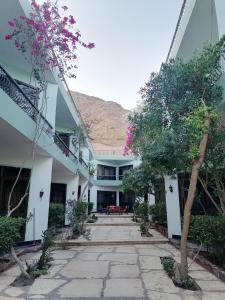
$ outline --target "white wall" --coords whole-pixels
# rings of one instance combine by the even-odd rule
[[[74,201],[77,200],[78,189],[79,175],[77,175],[73,177],[69,179],[68,179],[67,183],[66,194],[66,201],[70,200]],[[67,201],[66,204],[66,208],[65,221],[65,225],[67,225],[69,224],[68,213],[69,209]]]
[[[165,189],[167,216],[168,235],[170,239],[173,235],[181,235],[181,222],[180,209],[179,196],[178,181],[177,177],[165,176],[164,175],[165,183]],[[170,185],[171,186],[173,190],[171,193],[170,189]]]
[[[52,168],[53,158],[39,158],[35,159],[31,174],[30,188],[29,193],[28,205],[27,214],[28,221],[26,227],[25,240],[28,241],[34,240],[41,239],[42,232],[47,229],[48,223],[48,217],[50,196],[51,178],[52,172]],[[40,191],[44,192],[42,199],[40,196]],[[30,218],[34,213],[35,212],[34,216]]]

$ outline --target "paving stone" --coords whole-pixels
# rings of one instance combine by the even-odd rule
[[[61,270],[60,273],[61,274],[66,277],[71,278],[105,278],[108,273],[109,264],[108,262],[98,261],[79,261],[74,259]]]
[[[103,253],[99,258],[99,260],[112,261],[116,262],[120,262],[129,264],[133,264],[137,263],[137,254],[133,254],[117,253]]]
[[[116,249],[116,253],[122,253],[135,254],[137,253],[135,247],[133,246],[117,246]]]
[[[172,281],[167,275],[164,271],[150,271],[150,272],[142,274],[143,281],[145,285],[146,289],[153,290],[151,291],[156,291],[164,293],[174,293],[178,294],[179,293],[181,289],[180,289],[175,286],[174,285]]]
[[[163,293],[152,291],[148,291],[147,293],[148,297],[152,300],[182,300],[182,298],[179,294],[175,294]]]
[[[80,253],[77,257],[78,259],[86,261],[96,261],[99,255],[99,253],[93,253],[95,252],[91,253],[87,253],[83,252],[84,253]]]
[[[40,276],[42,277],[40,278],[49,278],[56,277],[56,275],[63,267],[63,265],[55,265],[51,266],[48,270],[48,274]]]
[[[72,252],[74,251],[58,250],[53,252],[52,253],[53,258],[57,260],[58,259],[62,260],[72,258],[74,257],[75,253]]]
[[[104,253],[109,253],[113,251],[114,247],[98,246],[92,246],[90,247],[85,247],[87,248],[83,251],[85,252],[89,252]]]
[[[45,296],[39,295],[32,295],[34,296],[30,296],[29,299],[46,299]]]
[[[189,274],[192,278],[203,280],[218,280],[216,276],[206,270],[200,270],[202,271],[197,270],[193,270],[189,272]]]
[[[224,293],[224,300],[225,298],[225,283],[221,282],[223,281],[216,280],[218,281],[202,280],[196,280],[196,281],[201,288],[202,289],[205,291],[210,291],[208,292],[217,291],[223,291]]]
[[[12,283],[15,279],[16,278],[12,276],[8,276],[0,275],[0,292]]]
[[[225,293],[223,292],[218,293],[214,292],[213,293],[211,292],[207,293],[203,293],[202,300],[224,300],[225,298]]]
[[[137,265],[114,265],[116,266],[111,266],[110,277],[112,278],[116,278],[120,277],[125,278],[135,278],[139,276],[139,269]]]
[[[15,266],[9,269],[4,272],[4,276],[15,276],[15,277],[19,276],[21,272],[18,266]]]
[[[30,289],[29,288],[28,294],[39,294],[37,295],[43,294],[47,294],[51,292],[55,289],[57,288],[66,282],[65,280],[55,279],[47,279],[37,278],[34,282]]]
[[[57,259],[56,261],[56,259],[52,261],[51,264],[54,265],[66,265],[68,262],[68,260],[66,260],[60,259],[62,260]]]
[[[110,279],[106,280],[106,286],[104,292],[104,296],[107,297],[143,297],[144,293],[141,281],[140,279],[125,279],[119,278],[121,279]]]
[[[5,293],[10,296],[13,297],[17,297],[23,294],[24,292],[21,288],[17,287],[11,287],[11,286],[5,290]]]
[[[162,270],[163,268],[163,266],[162,265],[159,257],[147,256],[139,256],[140,264],[141,269],[146,269],[150,270],[148,269]]]
[[[146,248],[142,249],[144,248],[138,250],[138,251],[140,255],[156,256],[158,257],[169,256],[171,255],[170,252],[163,250],[155,248],[149,248],[151,249]]]
[[[103,280],[101,279],[75,279],[70,282],[63,286],[64,287],[59,288],[58,293],[61,297],[69,297],[67,298],[76,297],[100,297],[102,288],[103,288]]]
[[[25,298],[24,298],[18,297],[20,298],[16,297],[17,298],[13,297],[0,296],[0,300],[25,300]]]

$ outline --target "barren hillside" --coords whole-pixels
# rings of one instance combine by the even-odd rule
[[[85,123],[91,124],[90,131],[90,137],[94,150],[99,151],[118,151],[122,152],[125,138],[126,134],[127,126],[126,117],[129,111],[125,109],[119,104],[115,102],[109,101],[105,101],[101,99],[83,94],[76,92],[71,92],[76,105],[82,116]]]

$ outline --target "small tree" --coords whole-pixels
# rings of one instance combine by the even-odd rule
[[[191,210],[195,196],[197,181],[199,176],[199,172],[205,162],[208,139],[212,128],[217,119],[217,106],[222,98],[222,88],[218,85],[218,81],[222,73],[221,66],[221,59],[224,55],[224,36],[217,44],[204,48],[203,52],[198,54],[191,59],[188,63],[183,63],[180,59],[171,60],[167,63],[163,64],[159,73],[153,73],[143,89],[141,91],[143,99],[142,105],[137,112],[129,117],[132,128],[129,133],[131,135],[128,140],[132,149],[140,154],[142,159],[154,170],[158,170],[158,174],[171,174],[181,172],[189,172],[191,175],[187,199],[184,210],[183,229],[181,241],[181,263],[179,267],[179,273],[182,280],[186,280],[188,272],[187,257],[187,240],[189,229]]]

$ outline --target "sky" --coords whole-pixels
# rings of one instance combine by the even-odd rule
[[[159,70],[161,64],[166,58],[174,32],[183,0],[59,0],[59,3],[66,4],[75,18],[83,40],[89,42],[94,42],[96,47],[91,50],[79,47],[77,53],[78,54],[76,79],[67,79],[70,90],[77,91],[92,96],[98,97],[108,101],[115,101],[121,104],[125,109],[133,109],[141,98],[139,92],[140,89],[149,78],[151,72]]]

